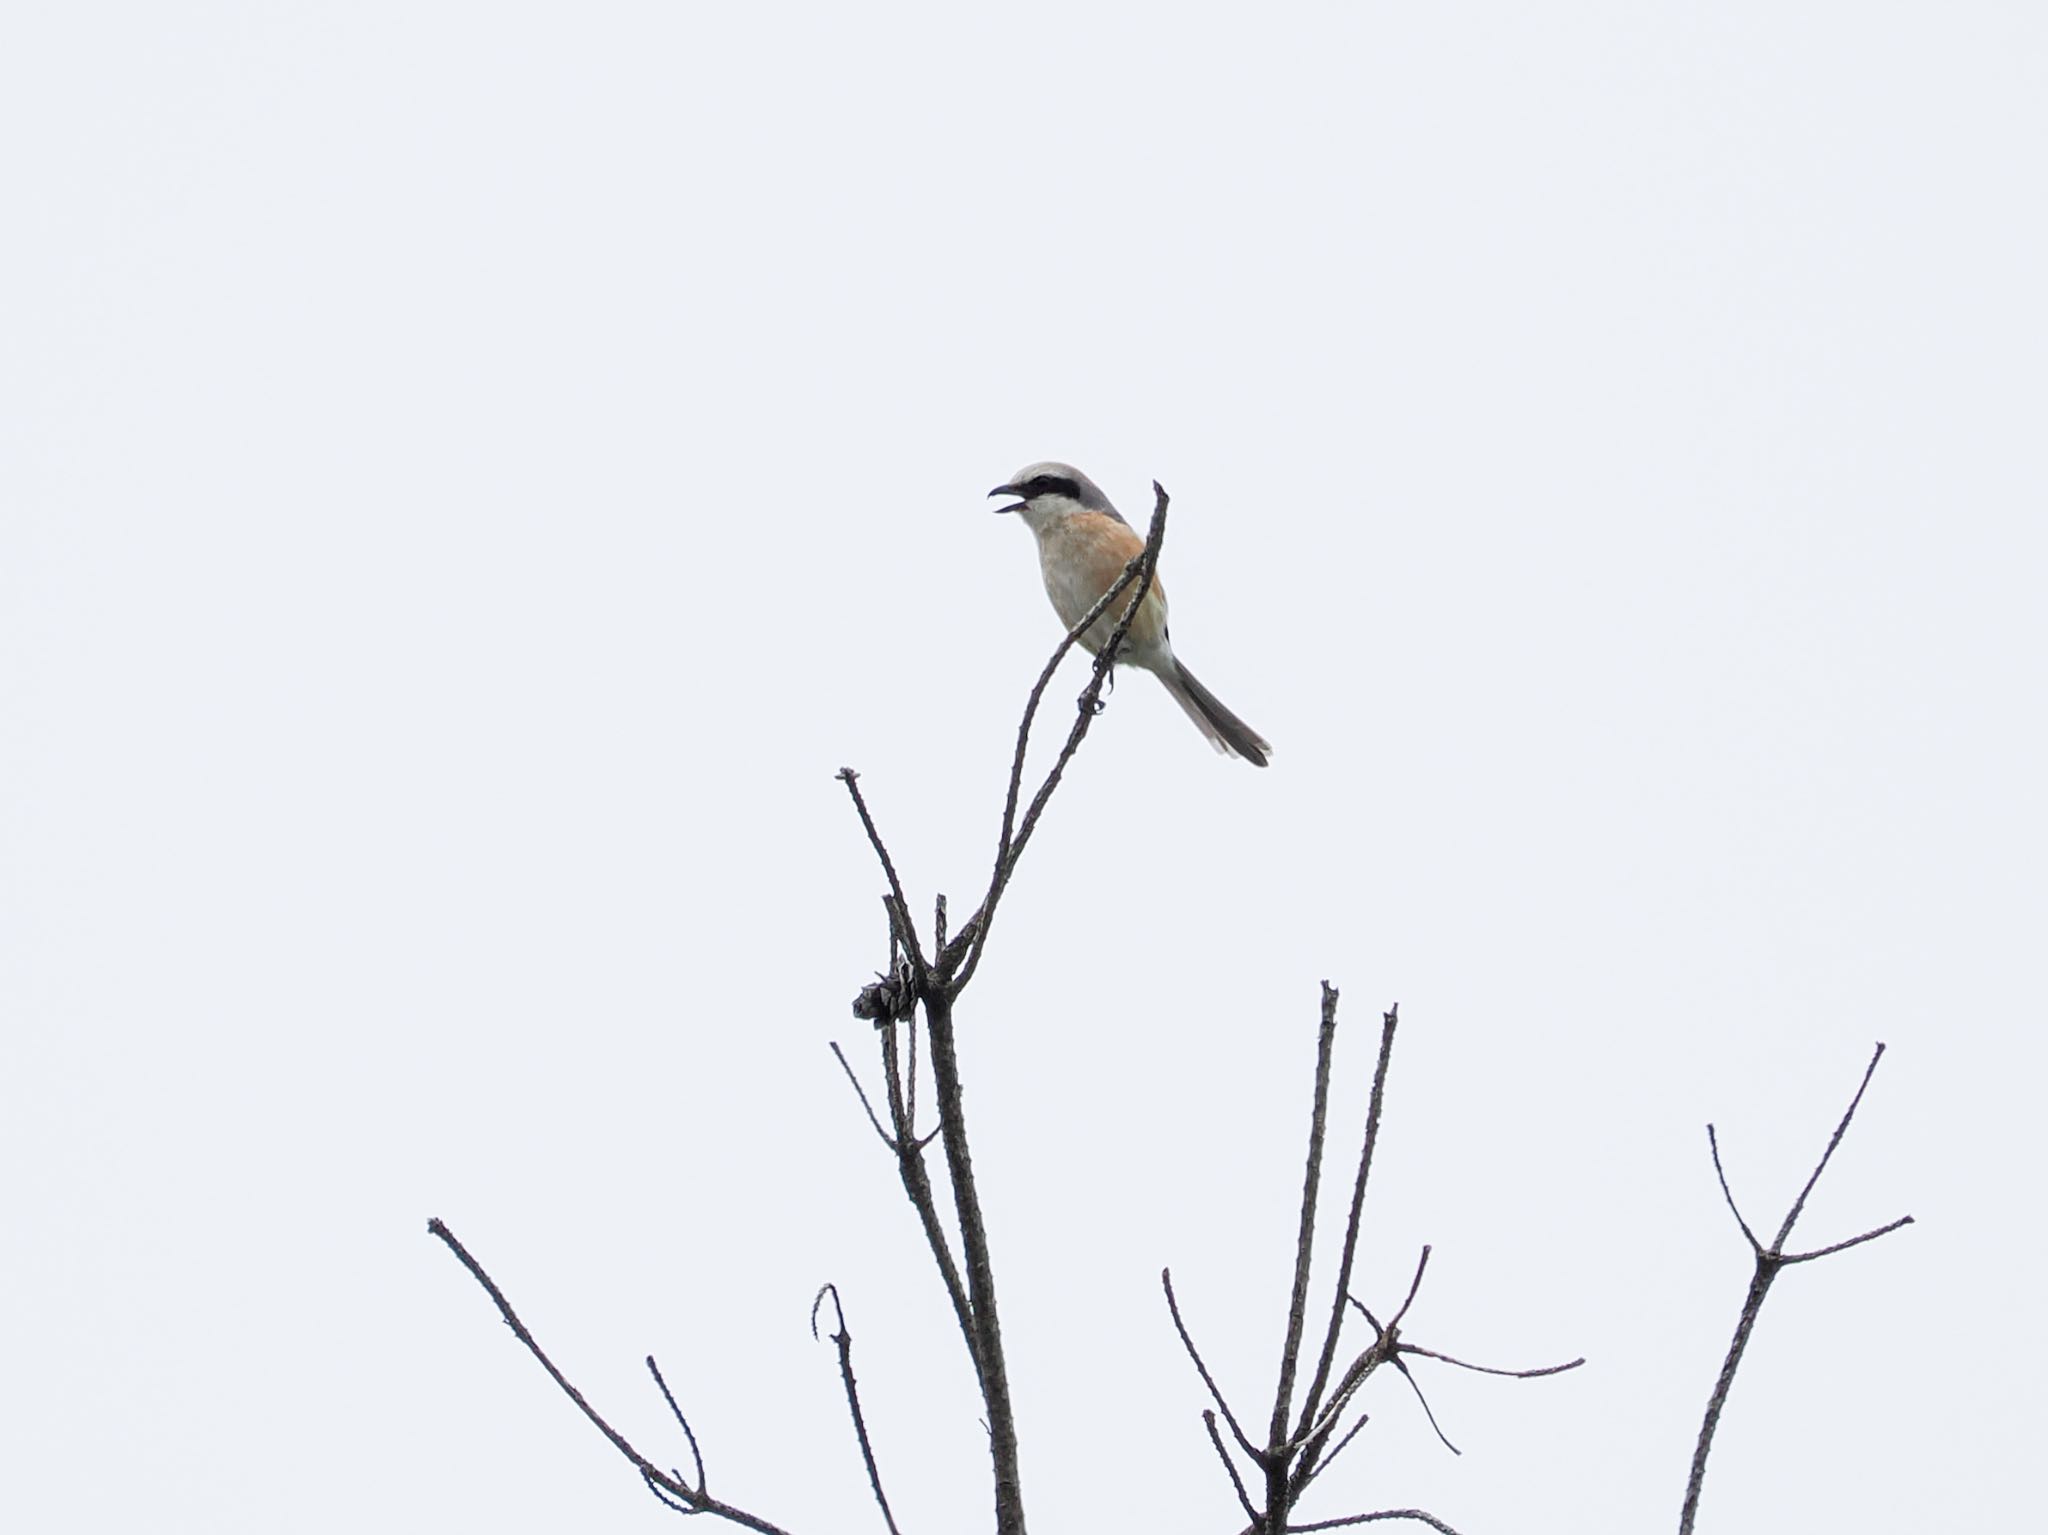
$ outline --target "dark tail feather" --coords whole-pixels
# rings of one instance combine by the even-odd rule
[[[1159,673],[1173,697],[1219,751],[1243,758],[1258,766],[1266,766],[1272,749],[1268,743],[1226,707],[1176,660],[1171,660],[1170,670]]]

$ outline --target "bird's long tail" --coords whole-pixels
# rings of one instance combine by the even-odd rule
[[[1224,754],[1243,758],[1258,766],[1266,766],[1272,749],[1264,739],[1227,708],[1174,658],[1156,673],[1166,688],[1215,748]]]

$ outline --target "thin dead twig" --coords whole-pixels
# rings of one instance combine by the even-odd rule
[[[859,773],[851,767],[842,767],[835,775],[846,787],[871,846],[881,865],[889,886],[889,909],[892,931],[903,946],[921,989],[928,972],[927,963],[909,913],[908,903],[892,859],[880,834],[858,785]]]
[[[893,1152],[898,1144],[882,1126],[865,1091],[837,1041],[830,1041],[829,1047],[856,1093],[871,1124],[883,1144]]]
[[[1330,1319],[1309,1391],[1304,1400],[1299,1428],[1315,1421],[1339,1344],[1345,1300],[1349,1292],[1362,1218],[1362,1209],[1379,1131],[1394,1040],[1399,1019],[1397,1003],[1383,1014],[1381,1039],[1368,1104],[1367,1118],[1349,1211]]]
[[[1184,1348],[1241,1448],[1256,1463],[1263,1464],[1264,1452],[1254,1445],[1242,1429],[1193,1341],[1182,1316],[1174,1290],[1169,1269],[1162,1269],[1162,1284],[1175,1328]]]
[[[1512,1369],[1484,1366],[1468,1362],[1441,1352],[1403,1342],[1401,1352],[1405,1355],[1431,1359],[1473,1372],[1502,1377],[1528,1379],[1560,1374],[1583,1366],[1587,1362],[1583,1356],[1558,1365],[1523,1369]]]
[[[1209,1438],[1232,1484],[1241,1506],[1247,1517],[1256,1523],[1259,1516],[1251,1501],[1245,1484],[1223,1442],[1217,1427],[1217,1415],[1214,1409],[1205,1409],[1202,1416]]]
[[[900,1535],[884,1490],[860,1401],[852,1365],[852,1341],[841,1298],[835,1284],[826,1283],[814,1299],[811,1316],[811,1327],[814,1339],[818,1338],[818,1312],[828,1294],[833,1302],[837,1326],[830,1337],[836,1348],[849,1408],[871,1489],[891,1535]]]
[[[704,1489],[704,1472],[694,1436],[657,1369],[655,1378],[672,1411],[683,1425],[697,1463],[698,1486],[692,1488],[680,1476],[656,1466],[598,1413],[557,1367],[513,1309],[499,1286],[442,1221],[435,1217],[428,1222],[428,1232],[443,1242],[485,1290],[509,1328],[540,1364],[562,1392],[638,1471],[647,1485],[670,1507],[680,1505],[686,1512],[711,1514],[765,1535],[789,1535],[785,1528],[709,1495]]]
[[[1399,1509],[1379,1511],[1335,1519],[1287,1525],[1288,1535],[1301,1535],[1305,1532],[1310,1532],[1349,1527],[1374,1522],[1401,1520],[1422,1523],[1444,1535],[1459,1535],[1458,1531],[1443,1521],[1420,1509]]]
[[[1144,548],[1057,646],[1028,697],[1015,746],[991,882],[978,908],[939,955],[939,965],[955,995],[966,987],[978,967],[998,903],[1051,796],[1099,710],[1102,688],[1139,608],[1152,587],[1165,531],[1170,496],[1155,480],[1155,506]],[[1030,731],[1044,693],[1064,656],[1128,587],[1137,586],[1095,660],[1090,680],[1077,701],[1077,715],[1067,739],[1020,822],[1016,815]]]
[[[1294,1271],[1283,1347],[1267,1441],[1268,1453],[1278,1453],[1287,1440],[1287,1427],[1305,1320],[1327,1117],[1328,1092],[1337,1021],[1338,990],[1326,980],[1321,983],[1321,1001],[1309,1139],[1300,1206]]]

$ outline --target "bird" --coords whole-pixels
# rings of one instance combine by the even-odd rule
[[[988,495],[1020,497],[1018,502],[993,509],[998,513],[1018,513],[1036,537],[1045,590],[1062,624],[1072,630],[1145,547],[1143,542],[1096,484],[1072,465],[1049,461],[1028,465]],[[1174,655],[1168,636],[1166,596],[1156,574],[1119,650],[1117,663],[1137,666],[1154,674],[1218,752],[1264,767],[1273,751],[1269,743],[1212,695]],[[1099,654],[1121,616],[1122,606],[1114,602],[1080,639],[1091,654]]]

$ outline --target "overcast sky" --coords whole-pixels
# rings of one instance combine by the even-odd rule
[[[638,1362],[653,1351],[694,1418],[718,1493],[804,1534],[878,1528],[810,1297],[840,1284],[877,1444],[906,1532],[980,1529],[989,1500],[978,1397],[914,1221],[826,1046],[871,1047],[846,1004],[883,958],[879,877],[832,773],[856,765],[920,911],[986,878],[1017,711],[1057,634],[1026,533],[984,494],[1033,459],[1071,459],[1141,522],[1156,476],[1175,496],[1164,563],[1180,655],[1277,748],[1268,771],[1215,757],[1150,677],[1124,677],[1034,844],[959,1025],[1037,1529],[1229,1532],[1238,1522],[1157,1290],[1165,1264],[1225,1386],[1255,1419],[1278,1353],[1320,978],[1344,988],[1336,1110],[1349,1160],[1382,1008],[1404,1016],[1360,1279],[1367,1302],[1396,1303],[1423,1241],[1436,1247],[1411,1339],[1499,1366],[1590,1359],[1562,1380],[1507,1383],[1417,1365],[1457,1459],[1393,1378],[1367,1393],[1374,1423],[1302,1516],[1422,1504],[1470,1535],[1672,1529],[1695,1430],[1749,1273],[1706,1155],[1711,1119],[1752,1222],[1776,1228],[1880,1038],[1891,1050],[1799,1237],[1821,1245],[1911,1211],[1912,1229],[1783,1278],[1727,1407],[1701,1530],[2014,1528],[2039,1510],[2043,893],[2047,12],[2018,4],[1298,6],[15,4],[0,23],[0,1172],[0,1522],[15,1530],[660,1530],[669,1519],[537,1371],[424,1224],[444,1217],[494,1272],[570,1374],[663,1462],[684,1457]]]

